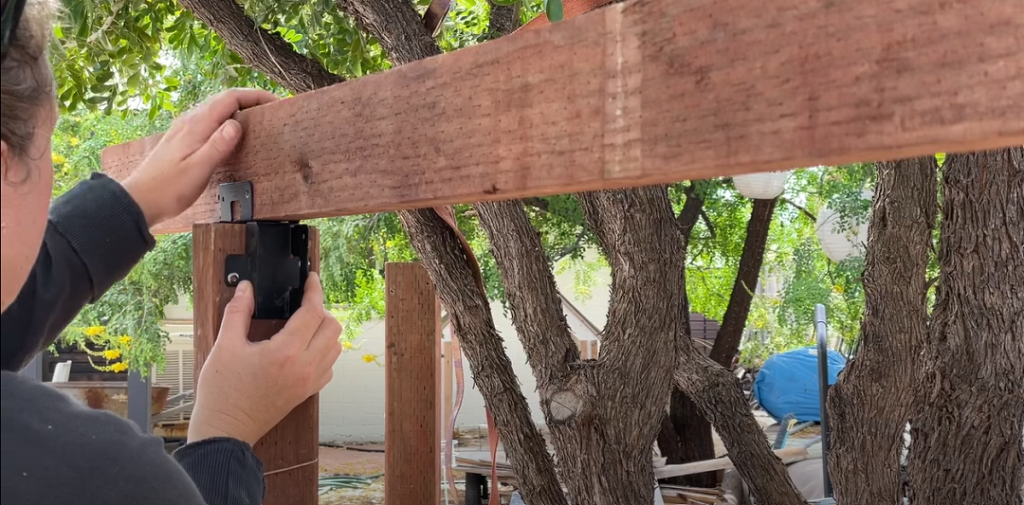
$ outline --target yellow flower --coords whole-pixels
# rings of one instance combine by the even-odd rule
[[[132,337],[126,335],[119,338],[119,342],[124,345],[127,345],[131,343]]]
[[[53,164],[57,165],[65,163],[67,160],[65,157],[57,153],[53,153],[52,156],[52,160]]]
[[[111,366],[111,370],[114,372],[118,373],[126,371],[128,369],[128,365],[124,363],[116,363]]]
[[[75,137],[71,137],[69,140],[69,144],[74,147],[74,146],[78,146],[80,144],[80,140],[79,139]]]
[[[93,327],[86,328],[85,331],[86,336],[93,337],[99,336],[105,334],[105,327],[101,326],[91,326]]]
[[[351,342],[347,341],[344,341],[342,345],[344,349],[349,350],[354,348],[353,344]]]
[[[365,363],[373,363],[378,359],[372,354],[365,354],[362,358]]]
[[[121,355],[121,351],[114,349],[116,350],[107,350],[103,352],[103,357],[108,360],[118,359]]]

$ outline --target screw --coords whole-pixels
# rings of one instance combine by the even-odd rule
[[[228,274],[227,279],[228,283],[232,285],[237,285],[240,279],[240,278],[239,274],[233,272]]]

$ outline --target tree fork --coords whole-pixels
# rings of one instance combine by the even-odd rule
[[[1024,363],[1024,235],[1024,146],[994,151],[948,155],[943,172],[940,259],[941,272],[930,330],[922,357],[922,370],[916,391],[916,411],[911,420],[911,441],[909,465],[910,502],[915,504],[948,505],[980,502],[989,505],[1019,505],[1024,485]]]
[[[905,427],[913,410],[914,385],[913,372],[918,369],[917,357],[927,337],[928,324],[926,272],[937,210],[937,163],[933,156],[877,164],[878,174],[868,235],[868,248],[865,260],[864,284],[866,305],[858,354],[842,371],[838,382],[828,393],[829,422],[832,430],[829,467],[837,501],[853,505],[896,505],[902,503],[903,489],[900,462]]]
[[[652,408],[651,423],[633,429],[649,429],[649,438],[643,439],[649,447],[658,431],[666,394],[671,390],[671,380],[696,402],[719,431],[741,475],[753,483],[751,489],[757,499],[766,505],[791,505],[803,503],[784,466],[771,451],[741,392],[736,378],[697,351],[680,321],[680,314],[689,314],[685,293],[685,261],[682,245],[665,186],[652,186],[638,189],[595,192],[578,195],[585,216],[595,231],[613,269],[613,292],[602,347],[602,358],[612,370],[622,366],[619,377],[653,376],[663,372],[664,384],[656,380],[640,381],[639,385],[662,395],[658,399],[646,397],[616,398],[634,409]],[[634,237],[650,237],[650,243],[636,243]],[[663,357],[675,355],[675,360],[666,364],[661,361]],[[624,418],[638,417],[634,412],[625,414]],[[639,339],[628,337],[632,334],[644,335]]]

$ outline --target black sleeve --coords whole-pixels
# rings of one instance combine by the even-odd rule
[[[54,504],[125,505],[261,505],[264,495],[263,468],[248,444],[229,438],[212,439],[185,446],[169,457],[161,438],[140,432],[134,423],[105,411],[91,409],[53,388],[12,372],[0,372],[1,409],[0,452],[0,494],[7,505]]]
[[[24,287],[10,307],[0,316],[3,338],[0,342],[0,369],[8,371],[19,371],[36,355],[52,343],[86,304],[95,302],[115,283],[124,278],[155,244],[140,208],[119,183],[101,174],[94,174],[90,180],[84,181],[55,201],[51,207],[49,220],[40,253]]]
[[[263,467],[249,445],[236,439],[224,438],[216,438],[188,444],[175,451],[174,458],[195,483],[207,504],[212,505],[260,505],[264,497]]]
[[[54,202],[40,253],[25,285],[13,304],[0,317],[3,337],[0,341],[0,365],[4,371],[19,371],[37,354],[52,343],[86,304],[95,302],[115,283],[124,278],[155,244],[140,208],[119,183],[101,174],[94,174]],[[186,445],[175,454],[175,459],[191,478],[209,505],[260,505],[264,490],[262,466],[248,445],[238,440],[218,439]]]

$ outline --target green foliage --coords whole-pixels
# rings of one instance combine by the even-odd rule
[[[178,301],[179,294],[190,294],[192,289],[191,262],[191,239],[189,235],[172,235],[159,238],[153,251],[123,280],[115,284],[97,303],[87,306],[61,335],[61,341],[84,348],[87,343],[99,344],[99,348],[118,352],[95,358],[96,366],[109,367],[115,371],[123,371],[122,363],[135,370],[146,374],[152,366],[162,367],[167,335],[160,325],[164,315],[164,306]],[[58,123],[53,140],[55,174],[54,181],[54,195],[59,196],[93,173],[100,171],[100,154],[103,148],[163,130],[169,125],[170,117],[164,112],[151,122],[147,116],[110,116],[81,109],[62,117]],[[130,342],[122,341],[122,337],[131,337]]]

